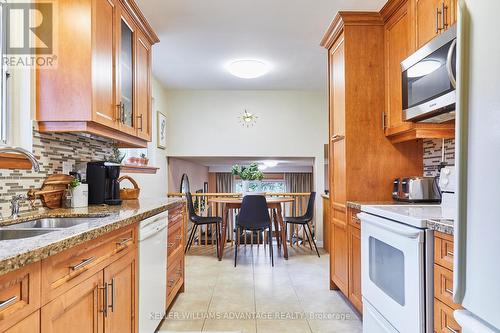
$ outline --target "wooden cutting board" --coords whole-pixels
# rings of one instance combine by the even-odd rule
[[[67,188],[69,184],[73,181],[74,177],[69,175],[59,174],[55,174],[47,177],[44,182],[40,190],[34,191],[35,195],[40,198],[44,206],[53,209],[62,207],[62,200],[64,192]]]

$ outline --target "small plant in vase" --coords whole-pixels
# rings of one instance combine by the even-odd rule
[[[140,156],[140,164],[146,166],[148,165],[149,159],[147,158],[145,153],[141,153]]]
[[[241,177],[242,183],[242,191],[243,195],[251,194],[251,193],[255,194],[259,193],[257,192],[261,187],[261,182],[264,177],[263,173],[258,167],[258,163],[252,163],[248,167],[236,165],[233,165],[231,171],[232,175]],[[252,191],[250,191],[250,187],[252,187]]]

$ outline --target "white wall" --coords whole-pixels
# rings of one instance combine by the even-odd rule
[[[324,189],[324,144],[328,142],[328,123],[327,100],[325,92],[305,91],[168,91],[166,105],[167,123],[167,155],[177,157],[197,156],[274,157],[313,157],[315,161],[314,169],[315,189],[320,194]],[[259,117],[254,127],[246,128],[241,125],[238,118],[245,109]],[[321,201],[318,196],[316,212],[319,239],[322,240],[322,212]]]
[[[180,188],[180,182],[183,174],[187,174],[188,176],[190,187],[191,192],[194,192],[200,189],[204,189],[204,183],[208,182],[209,172],[209,167],[195,163],[194,162],[176,158],[168,158],[168,184],[169,192],[179,192]]]
[[[130,174],[138,183],[141,189],[140,197],[144,198],[151,197],[166,197],[168,189],[167,168],[167,163],[166,150],[157,148],[157,110],[166,110],[167,100],[167,95],[166,91],[156,78],[153,77],[152,84],[152,96],[154,99],[154,103],[152,109],[152,141],[148,145],[148,149],[149,165],[154,166],[159,168],[156,174]]]

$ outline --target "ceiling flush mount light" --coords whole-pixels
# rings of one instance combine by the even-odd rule
[[[408,69],[407,73],[408,77],[412,78],[416,78],[424,76],[429,74],[435,71],[441,67],[442,65],[443,64],[439,61],[435,60],[426,60],[418,63],[412,67]]]
[[[267,169],[268,168],[267,165],[263,164],[260,164],[258,167],[259,170],[263,171]]]
[[[267,161],[263,161],[264,165],[266,165],[268,167],[274,167],[278,165],[278,162],[277,161],[269,160],[265,160]]]
[[[258,117],[257,115],[250,113],[246,110],[238,117],[241,125],[248,128],[249,127],[254,126]]]
[[[225,66],[228,71],[233,75],[240,78],[247,79],[251,79],[256,78],[262,76],[266,74],[270,71],[270,66],[265,62],[260,60],[254,59],[241,59],[239,60],[235,60],[230,62]]]

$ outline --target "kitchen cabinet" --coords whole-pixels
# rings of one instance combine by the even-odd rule
[[[2,332],[6,333],[40,333],[40,312],[38,309],[37,311],[33,313],[16,324],[5,331]]]
[[[137,252],[133,250],[104,269],[104,279],[108,284],[108,314],[105,318],[105,332],[135,332],[137,313],[136,299],[138,301],[138,292],[136,275],[137,269]]]
[[[407,174],[418,174],[422,173],[422,144],[416,141],[404,143],[396,147],[387,138],[382,128],[383,124],[382,115],[384,111],[384,22],[378,13],[340,12],[332,22],[320,44],[328,50],[328,71],[330,152],[329,156],[331,233],[330,238],[330,285],[332,289],[339,289],[349,298],[349,245],[351,241],[352,259],[357,260],[355,238],[349,239],[347,201],[356,201],[391,200],[391,192],[390,185],[394,178]],[[351,284],[354,297],[358,294],[357,280],[352,279]],[[352,265],[352,274],[359,274]]]
[[[166,304],[168,309],[179,292],[184,292],[185,261],[184,258],[185,234],[185,226],[187,222],[185,219],[185,203],[182,202],[169,210],[167,244],[167,287]]]
[[[0,333],[16,325],[18,328],[12,328],[12,332],[20,331],[19,327],[25,327],[25,324],[20,324],[26,320],[30,322],[30,319],[25,319],[32,313],[39,309],[40,305],[40,263],[39,262],[24,267],[15,271],[6,274],[0,277],[0,297],[1,301],[0,310]]]
[[[356,215],[361,211],[353,209],[349,209],[350,222],[348,228],[348,259],[349,275],[348,294],[348,298],[357,310],[362,314],[361,275],[361,229],[360,221]]]
[[[426,30],[420,26],[428,27],[429,24],[422,22],[429,19],[430,13],[424,16],[425,8],[430,7],[434,8],[432,4],[442,1],[430,0],[419,0],[416,7],[420,6],[418,12],[422,15],[421,24],[414,17],[413,0],[394,0],[388,2],[380,12],[384,20],[385,70],[385,109],[382,115],[384,132],[392,143],[397,143],[427,138],[454,138],[455,129],[454,122],[440,124],[407,122],[403,120],[402,105],[402,85],[401,62],[417,50],[414,32],[420,29]],[[417,34],[417,39],[422,38]]]
[[[417,49],[423,46],[439,34],[445,31],[456,22],[456,16],[457,0],[414,0],[415,12],[416,35]]]
[[[137,257],[136,226],[120,228],[116,231],[50,257],[42,261],[42,297],[44,301],[41,310],[41,332],[67,332],[71,331],[86,332],[136,332],[137,304]]]
[[[434,232],[434,243],[435,247],[434,256],[434,332],[438,333],[461,332],[461,328],[454,319],[453,310],[462,309],[460,305],[454,303],[452,298],[453,294],[453,247],[454,243],[453,236],[439,232]]]
[[[123,147],[146,147],[151,138],[151,80],[151,46],[159,40],[133,0],[82,0],[60,2],[56,8],[58,21],[57,37],[58,43],[56,67],[49,69],[41,67],[36,69],[37,85],[37,105],[36,118],[41,132],[83,132],[114,139]]]
[[[136,115],[137,127],[137,135],[144,140],[151,141],[151,133],[152,115],[151,111],[152,107],[151,102],[151,46],[147,39],[140,31],[138,34],[136,45],[136,65],[137,69],[135,83],[136,81],[136,95],[135,93],[137,117]]]
[[[53,333],[58,332],[62,333],[71,332],[88,332],[97,333],[104,332],[104,293],[106,289],[103,287],[104,281],[102,272],[98,272],[89,278],[50,302],[41,308],[41,333]]]

